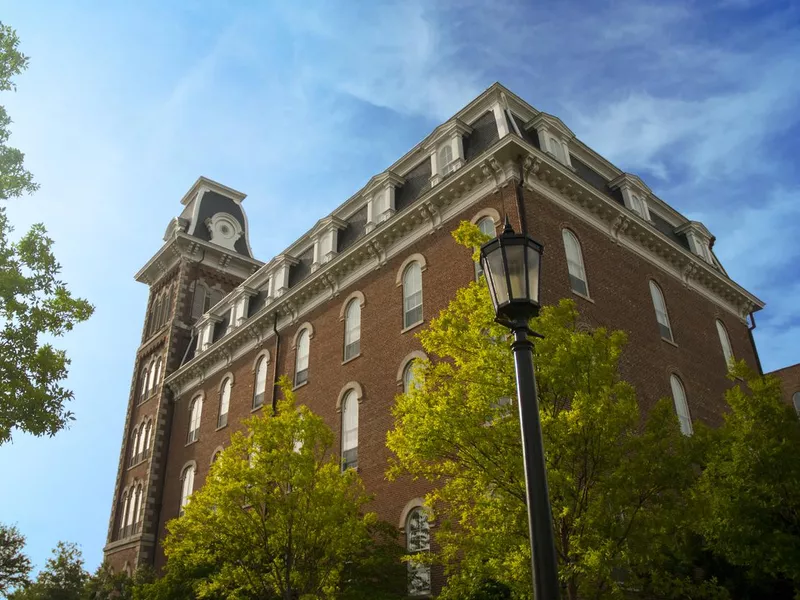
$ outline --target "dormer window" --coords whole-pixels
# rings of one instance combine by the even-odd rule
[[[618,189],[621,195],[625,207],[638,216],[646,221],[651,221],[647,199],[652,193],[640,178],[632,174],[624,173],[608,183],[610,189]]]
[[[561,120],[554,116],[544,113],[540,113],[525,125],[526,130],[535,129],[539,142],[540,149],[554,157],[557,161],[569,168],[572,168],[568,145],[569,141],[574,139],[575,135]]]
[[[454,168],[452,148],[449,142],[439,149],[439,155],[438,160],[440,167],[440,173],[444,176],[452,172]]]
[[[631,194],[631,209],[643,218],[647,218],[647,212],[645,206],[644,200],[639,196],[635,194]]]
[[[567,164],[566,163],[565,153],[561,142],[554,137],[551,136],[549,139],[549,151],[557,160],[563,164]]]
[[[430,153],[432,174],[430,179],[431,185],[437,185],[443,178],[456,171],[464,165],[465,159],[463,136],[472,132],[472,128],[456,118],[435,129],[425,149]]]
[[[712,236],[706,227],[701,223],[697,221],[690,221],[675,229],[676,233],[685,235],[691,251],[708,263],[714,264],[713,258],[710,248]]]

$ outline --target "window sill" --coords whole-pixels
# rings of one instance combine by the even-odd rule
[[[254,413],[263,409],[264,405],[264,404],[259,405],[259,406],[252,408],[250,412],[253,413]]]
[[[343,360],[341,364],[343,365],[353,361],[361,356],[361,355],[360,351],[359,353],[347,359]]]
[[[190,446],[198,442],[199,440],[199,436],[198,439],[196,439],[192,441],[186,443],[185,446],[186,447]]]
[[[590,297],[586,295],[580,293],[574,290],[571,290],[572,294],[584,300],[593,304],[595,304],[595,301]]]
[[[307,385],[308,385],[309,381],[308,380],[304,382],[293,386],[292,391],[295,391]]]
[[[423,324],[425,323],[424,318],[423,320],[408,326],[401,330],[400,335],[401,333],[401,335],[418,327]]]
[[[664,342],[677,348],[680,347],[674,341],[666,338],[665,339],[662,335],[661,340]]]
[[[220,426],[218,426],[215,430],[215,432],[226,428],[227,426],[228,428],[228,423],[225,424]]]
[[[130,464],[127,468],[127,470],[131,470],[148,461],[149,457],[149,454],[148,456],[137,462],[133,464]]]

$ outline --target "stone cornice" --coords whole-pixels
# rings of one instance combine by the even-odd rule
[[[538,129],[542,126],[546,127],[551,130],[554,130],[562,134],[568,141],[574,139],[576,136],[558,117],[542,112],[526,123],[525,122],[524,129]]]
[[[623,172],[622,174],[607,183],[611,189],[622,189],[626,187],[632,188],[649,197],[653,195],[652,190],[637,176],[633,174]]]
[[[497,187],[521,176],[516,160],[520,153],[526,156],[521,174],[530,190],[548,189],[585,218],[584,213],[612,239],[634,250],[653,263],[662,265],[675,276],[711,298],[719,298],[718,303],[728,306],[741,318],[765,305],[759,299],[660,232],[651,225],[582,181],[561,164],[514,135],[507,135],[484,153],[425,194],[406,209],[396,214],[280,297],[273,299],[245,322],[168,377],[164,384],[171,386],[177,399],[189,381],[203,380],[215,364],[229,364],[250,340],[261,342],[272,335],[273,319],[279,318],[279,329],[294,324],[309,306],[315,306],[336,296],[342,280],[367,265],[378,268],[387,262],[390,248],[396,250],[401,240],[442,227],[446,210],[475,191],[474,203]]]
[[[680,226],[675,229],[676,233],[686,233],[690,231],[693,231],[698,233],[702,236],[708,239],[713,239],[714,237],[711,233],[701,222],[695,221],[689,221],[684,224]]]
[[[181,205],[187,205],[197,193],[202,189],[210,190],[232,199],[239,205],[246,198],[246,194],[233,189],[203,176],[200,176],[190,189],[181,200]]]

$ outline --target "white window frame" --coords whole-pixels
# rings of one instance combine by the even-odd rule
[[[662,288],[653,279],[649,279],[649,287],[661,338],[674,343],[674,337],[667,308],[665,299]]]
[[[227,374],[223,378],[219,390],[219,408],[218,413],[217,430],[227,426],[232,388],[234,381],[232,374]]]
[[[343,471],[349,468],[353,468],[358,469],[358,453],[359,405],[359,399],[358,394],[355,389],[351,388],[345,392],[344,396],[341,402],[341,462]]]
[[[437,162],[439,169],[439,174],[443,177],[454,171],[456,162],[454,158],[454,153],[450,139],[439,148],[437,158]]]
[[[681,432],[687,436],[693,435],[693,429],[691,415],[689,408],[684,384],[681,379],[676,373],[670,374],[670,385],[677,416],[679,420]]]
[[[182,469],[180,478],[181,488],[179,511],[181,517],[184,513],[184,507],[188,504],[190,497],[194,490],[194,480],[196,468],[196,464],[192,461]]]
[[[130,511],[130,505],[133,489],[132,487],[123,491],[121,505],[122,511],[119,522],[118,539],[124,539],[127,535],[127,522]]]
[[[308,374],[310,359],[310,348],[311,332],[308,328],[304,327],[299,330],[296,338],[295,351],[294,387],[298,387],[308,382]]]
[[[729,369],[735,358],[730,341],[730,338],[727,329],[724,324],[720,319],[716,319],[715,323],[719,338],[726,366],[726,370]]]
[[[353,298],[347,304],[345,310],[345,316],[343,361],[348,361],[360,355],[361,321],[361,301],[357,298]]]
[[[189,406],[189,428],[187,436],[187,444],[195,442],[199,439],[199,432],[202,413],[203,398],[201,394],[192,399]]]
[[[269,364],[269,353],[263,352],[257,356],[254,366],[254,391],[252,403],[252,409],[255,410],[263,406],[266,398],[267,379]],[[259,396],[262,397],[258,403]]]
[[[415,326],[424,321],[423,306],[423,298],[422,267],[415,261],[406,266],[402,278],[403,302],[403,329],[405,330]]]
[[[496,237],[496,231],[498,222],[490,215],[486,215],[479,218],[475,223],[481,232],[492,237],[492,238]],[[480,261],[475,263],[475,278],[477,282],[484,273]],[[488,229],[488,224],[491,224],[491,231],[484,231],[484,225]]]
[[[581,296],[588,298],[590,297],[584,260],[582,252],[582,246],[576,234],[567,227],[562,230],[562,236],[568,268],[568,273],[570,281],[570,287],[573,292]],[[578,288],[582,283],[583,289]]]
[[[420,554],[430,551],[430,526],[427,511],[421,506],[417,506],[408,511],[405,523],[406,549],[409,554]],[[416,562],[411,560],[407,562],[408,576],[408,594],[413,597],[427,596],[431,595],[431,570],[429,564]],[[412,521],[415,517],[419,527],[412,527]]]

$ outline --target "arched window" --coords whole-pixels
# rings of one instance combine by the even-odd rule
[[[798,391],[793,394],[792,398],[794,407],[799,417],[800,415],[800,391]]]
[[[180,509],[180,515],[182,516],[184,512],[184,507],[188,504],[190,496],[193,492],[195,470],[195,466],[193,464],[184,468],[184,469],[181,475],[181,486]]]
[[[212,456],[211,462],[212,466],[219,458],[222,452],[222,450],[220,449],[216,449]]]
[[[154,389],[156,384],[157,372],[156,374],[157,363],[154,359],[150,364],[150,372],[148,376],[148,395],[150,395]]]
[[[145,432],[144,436],[143,449],[144,457],[148,456],[149,454],[151,439],[152,420],[148,420],[145,426]]]
[[[670,378],[670,383],[676,411],[679,419],[681,431],[684,435],[690,436],[693,432],[692,422],[688,406],[684,387],[680,379],[677,375],[673,374]]]
[[[449,174],[452,170],[452,164],[453,158],[451,144],[447,142],[439,151],[438,161],[439,163],[439,172],[443,175]]]
[[[420,384],[415,375],[414,370],[415,360],[411,360],[406,365],[403,372],[403,392],[408,394],[412,387],[419,390]]]
[[[144,423],[142,423],[139,428],[137,443],[136,455],[135,462],[138,463],[143,460],[145,439],[145,430],[146,428]]]
[[[649,285],[661,337],[669,341],[673,341],[672,333],[668,314],[663,294],[659,286],[651,279]]]
[[[140,402],[142,402],[147,398],[148,386],[148,379],[149,369],[147,365],[144,365],[141,372],[140,379]]]
[[[477,222],[477,226],[482,233],[491,237],[492,238],[496,237],[496,228],[494,219],[488,216],[481,219]],[[475,265],[476,280],[480,278],[480,276],[484,274],[481,263],[477,262]]]
[[[562,234],[568,266],[570,284],[572,291],[584,296],[588,297],[588,287],[581,247],[579,241],[572,231],[563,228]]]
[[[644,218],[645,214],[644,207],[644,203],[642,199],[638,196],[632,193],[630,197],[631,201],[631,205],[634,212],[635,212],[640,216]]]
[[[351,390],[346,393],[342,403],[342,469],[357,468],[358,464],[358,423],[359,403],[355,391]]]
[[[421,506],[410,510],[406,520],[405,529],[407,553],[416,554],[430,551],[430,530],[427,513]],[[408,593],[412,596],[425,596],[431,594],[431,580],[430,565],[411,560],[408,564]]]
[[[153,383],[153,389],[155,390],[158,386],[161,379],[162,371],[163,361],[161,357],[159,357],[156,362],[155,369],[155,373]]]
[[[141,483],[135,488],[133,507],[131,520],[132,522],[131,534],[135,534],[139,531],[142,494],[143,489]]]
[[[344,353],[344,360],[348,360],[360,354],[361,311],[361,307],[359,298],[355,298],[349,302],[346,309],[345,318]]]
[[[256,368],[253,403],[253,409],[261,407],[264,403],[266,393],[267,375],[267,370],[268,364],[266,356],[262,356],[258,361]]]
[[[716,326],[727,368],[729,368],[734,357],[727,330],[721,320],[717,319],[716,322]]]
[[[309,353],[310,349],[310,332],[306,329],[301,332],[296,345],[295,386],[308,382]]]
[[[420,266],[417,262],[413,262],[407,266],[403,276],[403,282],[404,328],[408,328],[423,321],[422,296],[422,287],[421,270]]]
[[[552,154],[556,157],[558,161],[564,163],[565,161],[564,151],[561,142],[554,137],[550,137],[549,143]]]
[[[202,397],[197,397],[191,401],[189,409],[189,427],[187,443],[191,443],[199,439],[199,432],[202,409]]]
[[[128,500],[126,509],[125,536],[123,537],[128,537],[133,534],[133,530],[134,514],[136,509],[135,502],[135,489],[132,485],[128,493]]]
[[[127,537],[126,523],[130,509],[131,494],[132,490],[125,490],[122,495],[120,506],[121,513],[120,514],[118,540]]]
[[[217,428],[221,428],[227,425],[232,383],[232,379],[228,376],[223,382],[221,387],[220,394],[218,421]]]
[[[132,432],[130,442],[130,447],[129,466],[133,466],[137,462],[137,458],[139,439],[139,432],[138,427],[135,427]]]

